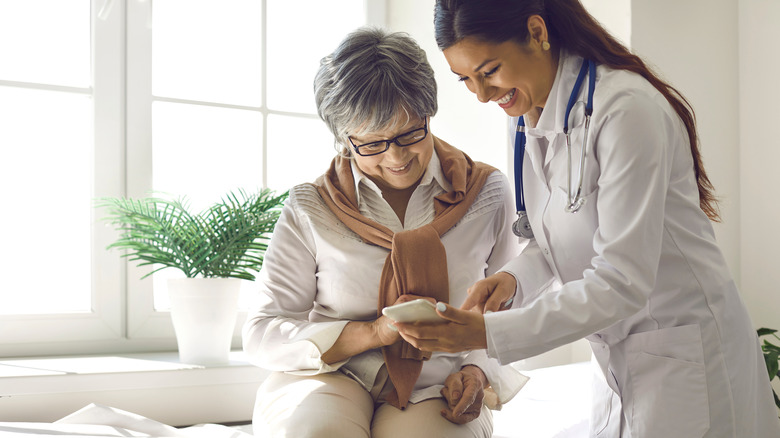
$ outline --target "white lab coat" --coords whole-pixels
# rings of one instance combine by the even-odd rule
[[[644,438],[653,437],[780,437],[780,427],[756,333],[716,242],[710,222],[700,209],[688,138],[684,126],[664,97],[639,75],[598,66],[590,135],[583,186],[586,202],[577,214],[566,213],[567,157],[563,123],[565,108],[583,59],[561,52],[558,74],[538,123],[526,115],[527,143],[523,167],[525,202],[535,237],[519,256],[503,268],[517,277],[519,296],[512,310],[485,315],[490,355],[505,363],[527,358],[584,337],[591,342],[598,376],[595,380],[591,436]],[[570,117],[572,136],[572,180],[576,187],[587,91],[587,79]]]

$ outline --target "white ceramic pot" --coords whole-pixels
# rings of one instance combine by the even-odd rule
[[[171,309],[171,315],[177,339],[180,362],[185,363],[203,365],[228,364],[232,337],[237,315],[237,305],[242,280],[234,278],[182,278],[168,280],[168,287]]]

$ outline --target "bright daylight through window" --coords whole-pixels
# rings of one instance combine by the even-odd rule
[[[0,193],[4,206],[0,221],[5,236],[0,261],[7,274],[0,284],[0,339],[8,354],[50,354],[58,352],[144,351],[145,342],[166,339],[173,345],[164,280],[178,274],[164,272],[140,281],[149,268],[140,268],[120,257],[121,252],[105,250],[115,236],[95,206],[96,198],[112,196],[143,197],[155,191],[188,197],[194,210],[212,203],[231,190],[268,188],[280,192],[321,175],[334,153],[333,138],[316,115],[311,83],[322,56],[331,52],[347,31],[366,23],[371,3],[363,0],[91,0],[1,0],[0,13]],[[47,349],[58,342],[69,342],[70,349]]]

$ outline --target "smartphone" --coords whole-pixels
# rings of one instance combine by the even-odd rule
[[[405,323],[410,322],[445,322],[446,320],[437,314],[435,309],[435,305],[429,301],[424,299],[416,299],[416,300],[398,304],[383,308],[382,313],[389,318],[397,322],[401,322]]]

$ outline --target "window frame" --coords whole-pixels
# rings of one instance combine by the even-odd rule
[[[55,92],[71,92],[93,95],[94,174],[94,198],[123,196],[137,198],[146,196],[152,188],[152,127],[151,110],[153,102],[151,76],[152,61],[151,0],[90,0],[92,87],[87,89],[41,84],[0,81],[0,86],[44,89]],[[143,352],[175,350],[176,342],[169,311],[155,311],[152,279],[140,280],[151,268],[140,268],[117,252],[105,250],[119,235],[102,220],[106,213],[94,208],[91,214],[92,243],[91,282],[92,312],[25,315],[0,315],[0,343],[3,347],[0,357]],[[266,122],[269,115],[276,114],[316,119],[316,114],[294,113],[269,110],[266,104],[266,75],[263,71],[263,106],[255,109],[263,114],[263,185],[267,177]],[[364,0],[367,24],[383,26],[387,23],[387,0]],[[261,0],[263,20],[263,69],[266,69],[266,0]],[[234,332],[233,347],[240,347],[240,329],[247,312],[239,312]],[[156,98],[162,101],[200,104],[204,103],[176,99]],[[234,108],[238,106],[207,103],[208,105]]]
[[[91,214],[92,243],[91,280],[92,312],[77,313],[6,315],[0,317],[0,342],[3,346],[3,356],[26,355],[67,350],[75,343],[82,344],[79,351],[90,351],[100,344],[108,345],[123,337],[122,314],[122,283],[115,280],[124,277],[124,262],[116,257],[100,255],[115,237],[112,231],[101,224],[100,213],[93,210]],[[123,63],[124,29],[123,14],[117,13],[98,16],[98,8],[93,0],[90,7],[90,20],[92,29],[91,48],[92,86],[85,89],[44,84],[4,81],[0,81],[0,85],[56,92],[75,93],[93,97],[93,141],[94,161],[102,164],[93,168],[93,193],[96,198],[121,195],[124,189],[124,178],[116,175],[124,175],[122,164],[124,149],[123,75],[120,70]],[[114,5],[114,11],[121,9]]]

